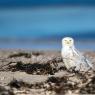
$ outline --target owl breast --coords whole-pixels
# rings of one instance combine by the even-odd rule
[[[77,64],[78,66],[77,62],[77,59],[79,59],[77,55],[75,54],[74,53],[72,50],[65,50],[67,51],[63,50],[62,49],[62,53],[63,61],[67,69],[69,69],[73,67],[78,67]]]
[[[63,57],[65,58],[69,58],[72,57],[70,58],[74,57],[74,54],[72,50],[62,50],[62,52],[61,52]]]

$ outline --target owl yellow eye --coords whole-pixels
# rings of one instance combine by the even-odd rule
[[[73,40],[68,40],[71,42]]]

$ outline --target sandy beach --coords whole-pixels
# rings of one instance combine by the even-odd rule
[[[87,72],[81,72],[69,71],[64,67],[64,63],[62,61],[61,54],[60,56],[60,51],[37,51],[19,50],[0,50],[0,95],[58,95],[81,94],[95,94],[95,72],[91,70],[90,70]],[[95,52],[91,52],[84,52],[84,55],[90,58],[94,66],[95,63],[95,59],[94,58],[95,56]]]

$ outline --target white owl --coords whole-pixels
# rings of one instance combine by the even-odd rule
[[[65,65],[68,70],[71,68],[75,68],[75,70],[82,71],[86,71],[90,69],[90,68],[94,68],[93,67],[89,60],[87,60],[87,58],[82,55],[75,47],[74,45],[74,41],[73,38],[69,37],[66,37],[62,39],[62,48],[61,53],[63,60],[63,61]]]

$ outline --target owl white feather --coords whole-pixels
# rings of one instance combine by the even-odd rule
[[[74,39],[70,37],[66,37],[62,39],[62,45],[61,56],[62,54],[63,61],[65,65],[68,70],[71,68],[75,68],[75,70],[82,71],[86,71],[90,69],[90,68],[94,68],[93,67],[90,61],[85,57],[75,48],[74,43]]]

